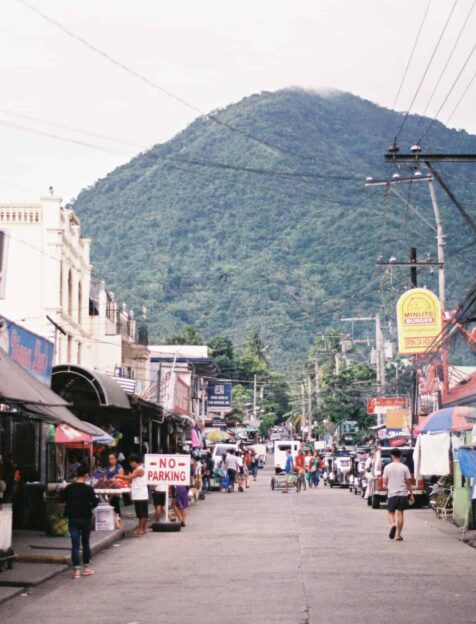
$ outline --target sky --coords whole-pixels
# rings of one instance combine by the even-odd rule
[[[156,88],[126,72],[35,13],[19,0],[0,0],[0,201],[36,200],[52,186],[66,202],[142,150],[171,138],[202,112],[223,107],[253,93],[295,86],[313,89],[337,89],[348,91],[392,109],[428,0],[104,0],[26,0],[50,18],[161,88]],[[438,118],[444,123],[476,71],[476,53],[470,57],[476,30],[476,9],[472,13],[426,114],[434,116],[466,61],[470,58]],[[433,0],[395,109],[408,110],[452,7],[453,0]],[[474,0],[458,1],[411,111],[422,114]],[[476,134],[476,79],[449,125]]]

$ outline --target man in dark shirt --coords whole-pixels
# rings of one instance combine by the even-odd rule
[[[87,466],[80,466],[77,470],[77,476],[75,481],[67,486],[60,494],[60,501],[65,503],[65,514],[69,521],[69,527],[72,545],[72,562],[74,570],[74,579],[80,578],[80,544],[81,542],[83,552],[84,576],[89,576],[95,574],[90,565],[91,552],[90,545],[90,537],[92,517],[92,511],[97,505],[98,501],[93,488],[84,482],[89,474]]]

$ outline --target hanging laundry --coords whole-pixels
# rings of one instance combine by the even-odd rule
[[[450,434],[446,431],[445,433],[420,435],[421,457],[420,471],[422,475],[429,475],[442,476],[450,473],[449,451],[450,449]]]
[[[462,448],[458,448],[458,456],[461,470],[462,474],[466,477],[476,477],[476,449]]]

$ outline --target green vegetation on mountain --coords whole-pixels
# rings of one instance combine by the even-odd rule
[[[183,327],[191,324],[206,341],[217,335],[229,336],[237,346],[253,331],[259,331],[275,367],[285,370],[306,353],[316,333],[338,321],[342,315],[372,314],[383,304],[383,319],[392,317],[395,298],[408,284],[408,272],[403,269],[383,270],[375,266],[376,256],[407,258],[410,246],[417,245],[419,256],[436,255],[434,232],[396,197],[385,198],[383,188],[364,188],[365,176],[391,176],[395,170],[383,164],[383,156],[401,121],[401,115],[344,92],[323,94],[294,89],[255,95],[214,113],[222,124],[201,117],[171,140],[140,155],[81,193],[73,206],[82,220],[83,233],[93,239],[92,256],[94,267],[120,299],[137,308],[147,305],[151,337],[156,342],[181,333]],[[439,190],[448,241],[448,300],[454,305],[468,288],[476,251],[466,224]],[[476,152],[476,137],[435,124],[425,146],[434,150]],[[474,216],[472,188],[468,168],[447,165],[443,173]],[[398,188],[429,220],[433,220],[427,185],[412,183]],[[402,151],[415,141],[427,121],[419,116],[410,116],[400,141]],[[420,271],[420,283],[436,290],[437,278],[426,269]],[[246,136],[258,137],[263,144]]]

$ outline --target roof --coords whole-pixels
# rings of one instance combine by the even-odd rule
[[[4,350],[0,348],[0,395],[7,404],[19,406],[33,416],[54,423],[65,423],[76,429],[88,433],[92,433],[89,424],[82,421],[78,418],[68,409],[66,401],[55,393],[46,385],[37,379],[10,357]]]
[[[126,394],[119,384],[110,376],[104,373],[91,369],[75,365],[67,364],[55,366],[53,369],[52,380],[52,384],[56,391],[62,392],[70,382],[76,382],[81,385],[85,384],[94,398],[101,407],[113,407],[130,410],[131,406],[129,400]]]

